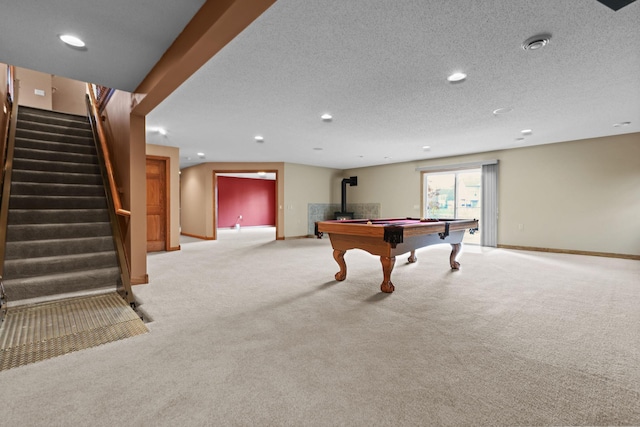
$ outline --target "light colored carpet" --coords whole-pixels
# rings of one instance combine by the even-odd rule
[[[379,259],[359,250],[347,252],[348,277],[343,283],[332,280],[338,270],[328,239],[275,240],[273,229],[221,230],[219,241],[184,241],[181,251],[149,255],[150,284],[134,288],[143,309],[153,320],[148,326],[150,333],[0,373],[1,425],[269,426],[482,425],[640,425],[640,261],[466,247],[461,256],[462,270],[453,272],[448,268],[448,244],[419,250],[417,264],[407,264],[405,257],[398,258],[392,277],[397,290],[392,294],[379,293],[382,272]]]

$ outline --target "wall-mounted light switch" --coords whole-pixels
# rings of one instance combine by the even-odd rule
[[[40,89],[35,89],[34,91],[35,95],[41,96],[45,96],[45,91]]]

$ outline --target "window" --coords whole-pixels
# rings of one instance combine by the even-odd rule
[[[498,160],[486,160],[484,161],[437,166],[424,166],[415,168],[422,174],[422,183],[423,217],[450,219],[455,218],[466,219],[470,218],[479,220],[479,231],[473,234],[467,233],[464,242],[473,243],[479,243],[483,246],[497,247],[498,237]]]
[[[482,211],[482,177],[481,168],[448,172],[425,173],[423,177],[424,181],[424,207],[423,211],[426,218],[445,219],[481,219]],[[464,239],[464,243],[480,243],[480,235],[478,231],[473,234],[467,233]]]

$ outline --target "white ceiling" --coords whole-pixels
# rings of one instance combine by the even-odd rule
[[[536,145],[640,131],[640,2],[634,2],[616,12],[595,0],[333,0],[316,1],[279,0],[147,116],[148,143],[181,147],[181,167],[204,162],[288,162],[342,169]],[[0,61],[127,90],[134,89],[200,6],[203,1],[143,0],[59,0],[52,2],[3,0],[0,30]],[[87,38],[88,50],[82,53],[62,46],[54,35],[69,29]],[[524,40],[539,33],[551,33],[551,42],[543,49],[527,52],[520,47]],[[469,74],[463,83],[451,84],[445,78],[456,70]],[[332,122],[322,122],[320,115],[327,112],[334,116]],[[497,108],[512,108],[508,114],[493,115]],[[154,130],[160,126],[167,130],[165,137]],[[256,134],[264,136],[264,143],[254,142]],[[532,129],[532,135],[522,137],[523,129]],[[632,122],[626,126],[613,127],[620,122]]]

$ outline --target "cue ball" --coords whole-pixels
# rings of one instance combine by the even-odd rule
[[[367,225],[372,225],[372,223],[373,222],[369,221],[368,220]]]

